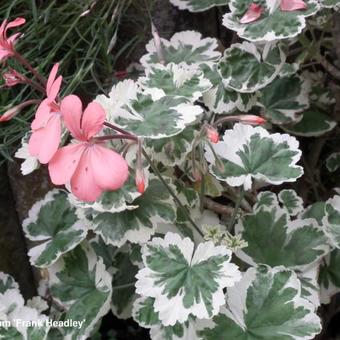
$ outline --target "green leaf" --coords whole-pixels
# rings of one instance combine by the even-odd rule
[[[278,201],[277,196],[275,193],[268,191],[263,191],[265,192],[260,192],[257,196],[257,201],[253,208],[255,210],[253,211],[257,211],[262,207],[266,207],[279,206],[279,202]]]
[[[294,272],[283,267],[279,267],[271,268],[263,265],[256,268],[252,268],[247,271],[238,285],[229,289],[227,296],[227,304],[228,308],[223,308],[218,316],[217,316],[201,330],[197,332],[199,339],[208,340],[224,339],[227,331],[228,339],[247,340],[255,340],[259,339],[264,340],[298,340],[311,339],[321,331],[321,326],[320,321],[314,310],[314,306],[308,301],[301,296],[301,284]]]
[[[132,305],[135,299],[135,287],[136,277],[135,277],[139,270],[138,266],[134,265],[131,260],[129,248],[127,251],[121,251],[117,253],[114,259],[114,266],[116,270],[113,276],[112,287],[113,287],[112,298],[112,303],[111,308],[114,315],[121,319],[126,319],[131,317],[132,309]]]
[[[337,153],[333,153],[329,156],[328,157],[326,161],[326,166],[329,172],[333,172],[337,171],[340,167],[340,152],[335,152]]]
[[[212,146],[221,164],[217,167],[215,155],[207,145],[205,156],[210,165],[210,172],[218,179],[226,182],[231,186],[239,186],[243,185],[246,190],[250,189],[252,185],[252,179],[259,180],[269,183],[278,185],[284,182],[293,182],[303,174],[303,169],[296,165],[301,156],[301,152],[299,149],[299,143],[295,138],[285,134],[271,134],[262,127],[253,127],[249,125],[235,124],[233,128],[224,132],[223,140]]]
[[[136,199],[132,204],[139,207],[133,210],[127,210],[117,213],[111,213],[107,212],[95,214],[93,221],[94,231],[102,237],[105,243],[120,247],[127,241],[134,243],[143,243],[148,241],[151,235],[155,233],[157,223],[162,222],[174,222],[176,218],[176,213],[174,204],[170,195],[162,183],[156,177],[151,177],[147,188],[143,195]]]
[[[336,247],[340,249],[340,195],[335,195],[334,197],[325,202],[325,215],[322,221],[325,227],[325,231],[330,240],[331,244]]]
[[[336,127],[337,123],[333,121],[324,113],[318,109],[312,108],[303,112],[303,116],[301,120],[297,124],[293,125],[285,126],[283,129],[290,133],[298,136],[309,137],[317,137],[322,135],[332,130]]]
[[[320,0],[321,6],[327,8],[332,8],[340,5],[340,0]]]
[[[135,100],[140,89],[137,83],[130,79],[122,81],[113,86],[108,96],[104,95],[98,95],[95,100],[97,102],[103,107],[106,113],[106,118],[109,122],[113,122],[118,117],[125,117],[130,115],[128,110],[128,106],[131,100]]]
[[[309,107],[309,99],[308,95],[310,90],[310,84],[302,78],[296,75],[294,75],[287,77],[279,77],[259,92],[258,105],[264,109],[263,111],[266,118],[276,124],[286,124],[299,121],[302,117],[301,112]]]
[[[233,90],[244,93],[251,93],[263,88],[273,81],[280,72],[285,62],[286,56],[280,48],[274,44],[267,44],[262,51],[254,44],[248,42],[244,42],[241,44],[239,43],[231,45],[231,47],[225,50],[224,55],[219,61],[218,68],[221,75],[224,86]]]
[[[178,65],[170,62],[167,66],[160,64],[153,65],[148,69],[146,69],[146,76],[138,79],[142,87],[148,91],[158,91],[160,96],[173,96],[183,97],[193,102],[199,99],[203,93],[210,89],[212,85],[209,80],[205,78],[203,73],[197,68],[190,67],[183,65]]]
[[[154,305],[155,299],[150,297],[141,297],[136,300],[134,304],[133,311],[133,317],[136,322],[141,326],[145,328],[150,328],[150,336],[152,340],[189,340],[196,339],[196,334],[194,324],[191,319],[183,324],[177,323],[173,326],[165,326],[161,324],[159,317],[159,313],[154,310]]]
[[[262,264],[266,264],[270,266],[277,266],[282,265],[288,268],[304,270],[303,269],[316,262],[329,252],[328,242],[323,230],[319,227],[314,219],[298,220],[291,221],[289,215],[286,210],[274,205],[270,207],[263,206],[253,213],[244,215],[239,221],[235,228],[235,233],[241,235],[243,240],[248,243],[249,246],[237,252],[238,257],[250,265]]]
[[[313,266],[309,268],[303,272],[297,272],[298,277],[301,283],[301,296],[311,302],[315,308],[317,308],[321,305],[320,298],[320,288],[318,283],[319,269],[319,262]]]
[[[331,253],[327,255],[321,263],[320,266],[319,281],[321,290],[320,295],[321,303],[326,304],[330,303],[332,296],[340,291],[340,273],[339,269],[340,265],[340,249],[334,249]]]
[[[234,91],[229,88],[225,88],[222,81],[222,78],[217,69],[217,63],[212,65],[201,65],[200,67],[203,71],[206,78],[213,84],[213,88],[203,93],[203,101],[206,106],[213,112],[218,114],[222,114],[231,113],[237,110],[244,112],[248,112],[256,103],[257,95],[256,93],[242,93]]]
[[[168,138],[163,138],[155,140],[149,140],[145,141],[146,149],[148,154],[152,155],[152,159],[156,160],[166,166],[173,167],[173,166],[182,164],[187,158],[187,156],[192,150],[194,140],[198,133],[196,130],[190,127],[188,127],[178,135]]]
[[[19,290],[19,287],[17,283],[12,276],[9,275],[2,272],[0,272],[0,294],[4,294],[7,290],[11,289],[15,289]]]
[[[301,219],[305,219],[314,218],[321,227],[323,225],[322,220],[325,215],[325,202],[316,202],[309,206],[301,213],[300,217]]]
[[[182,323],[188,320],[190,314],[199,318],[210,318],[219,312],[219,308],[223,303],[223,289],[234,285],[241,277],[236,265],[230,263],[231,253],[225,246],[214,246],[212,242],[200,243],[195,251],[193,242],[188,238],[182,239],[178,234],[167,233],[163,239],[155,238],[143,246],[142,252],[145,268],[141,269],[137,275],[136,292],[142,296],[155,298],[154,308],[164,326],[173,326],[178,322]]]
[[[161,43],[163,58],[163,64],[167,65],[169,63],[193,65],[210,64],[218,59],[221,54],[217,50],[218,44],[216,39],[212,38],[202,38],[202,36],[199,32],[191,31],[184,31],[174,34],[170,41],[165,39],[161,38]],[[146,48],[148,53],[141,58],[140,63],[146,68],[151,66],[160,62],[158,56],[155,43],[153,39],[146,45]]]
[[[184,130],[186,126],[194,122],[203,111],[201,107],[193,104],[183,97],[171,97],[167,96],[159,98],[157,96],[153,99],[152,95],[138,94],[137,99],[130,102],[129,114],[124,117],[115,117],[114,122],[135,135],[141,137],[153,139],[157,139],[174,136],[178,134]]]
[[[82,326],[77,328],[65,328],[65,337],[74,340],[82,338],[87,338],[99,320],[109,311],[112,289],[111,283],[112,279],[111,275],[106,271],[102,259],[97,257],[88,244],[84,244],[63,256],[56,264],[49,268],[50,286],[50,291],[54,299],[67,308],[64,320],[71,319],[75,321],[83,321]]]
[[[209,9],[215,6],[220,6],[227,5],[227,4],[229,0],[170,0],[171,3],[175,6],[182,10],[187,10],[191,12],[201,12]]]
[[[48,329],[46,322],[48,318],[43,314],[40,313],[47,308],[46,304],[42,309],[33,308],[35,307],[33,301],[42,300],[36,296],[25,305],[24,299],[19,290],[18,284],[15,281],[10,275],[0,272],[0,318],[1,322],[0,333],[0,338],[3,339],[26,340],[26,339],[33,340],[45,340]]]
[[[240,37],[252,41],[272,41],[282,39],[293,38],[302,32],[306,25],[306,18],[313,15],[318,11],[320,6],[316,0],[304,0],[307,6],[307,10],[283,11],[280,8],[280,0],[263,0],[258,4],[263,8],[263,12],[258,20],[247,24],[241,24],[240,20],[247,11],[253,0],[231,0],[229,4],[231,12],[224,15],[223,20],[223,25],[228,28],[237,32]]]
[[[87,230],[88,226],[86,221],[79,219],[76,209],[71,205],[67,199],[67,195],[64,191],[55,189],[47,193],[43,199],[34,204],[29,212],[29,216],[23,222],[23,227],[26,237],[33,241],[42,241],[44,242],[29,250],[30,261],[35,266],[45,268],[56,262],[61,256],[74,248],[84,240],[87,234]]]
[[[279,200],[287,210],[291,216],[295,216],[299,214],[299,213],[303,211],[303,201],[301,197],[297,195],[297,194],[295,190],[282,190],[278,195]]]

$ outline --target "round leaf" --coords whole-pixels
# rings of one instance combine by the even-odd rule
[[[303,174],[302,168],[296,164],[300,158],[301,154],[298,141],[293,137],[286,134],[271,134],[263,128],[240,124],[235,124],[233,129],[226,130],[224,135],[223,140],[213,145],[213,149],[219,160],[222,166],[217,166],[214,154],[209,147],[206,147],[206,158],[210,164],[210,172],[218,179],[226,182],[232,186],[239,186],[243,185],[246,190],[250,189],[252,184],[252,178],[274,184],[281,184],[284,182],[293,182]]]
[[[238,43],[233,45],[225,51],[224,55],[219,62],[218,67],[224,86],[233,90],[244,93],[252,93],[264,87],[273,81],[280,72],[285,62],[286,56],[280,48],[274,44],[266,44],[262,51],[254,44],[247,42],[243,42],[242,44]]]
[[[188,238],[181,239],[179,235],[172,233],[167,233],[163,239],[155,238],[150,242],[143,246],[142,252],[145,268],[141,269],[137,275],[136,292],[142,296],[155,298],[154,308],[159,314],[159,318],[164,326],[173,326],[178,322],[182,323],[188,320],[189,314],[200,318],[210,318],[218,313],[220,307],[223,303],[223,288],[233,286],[241,277],[236,265],[230,263],[231,252],[224,246],[214,246],[212,242],[200,243],[194,252],[194,243]]]

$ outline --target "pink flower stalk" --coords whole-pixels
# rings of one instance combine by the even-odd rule
[[[302,0],[281,0],[280,7],[282,11],[291,11],[302,10],[306,10],[307,8],[307,4]]]
[[[240,23],[245,24],[253,22],[257,20],[261,17],[263,10],[261,6],[257,4],[253,3],[251,3],[247,11],[244,15],[240,20]]]
[[[36,100],[29,100],[13,107],[8,110],[2,115],[0,117],[0,122],[5,122],[10,120],[14,117],[25,107],[33,104],[37,104],[39,102]]]
[[[136,168],[135,181],[137,189],[138,192],[142,194],[145,192],[145,177],[143,168],[142,155],[142,139],[138,139],[138,146],[136,158]]]
[[[20,84],[25,83],[25,79],[20,73],[15,70],[11,68],[8,71],[3,73],[3,77],[5,81],[5,85],[8,87],[12,87],[18,84]]]
[[[5,19],[2,23],[0,27],[0,62],[5,60],[9,57],[13,56],[14,54],[14,46],[16,41],[22,33],[17,33],[9,37],[7,37],[7,33],[8,29],[20,26],[24,24],[26,19],[22,18],[16,18],[14,21],[8,22]]]
[[[209,142],[215,143],[215,144],[219,142],[219,134],[217,130],[213,127],[210,125],[206,125],[206,132],[207,138],[211,141]]]
[[[265,119],[259,116],[253,115],[240,115],[238,118],[239,122],[246,124],[253,125],[261,125],[265,123],[266,121]]]
[[[105,112],[101,105],[95,102],[91,102],[83,113],[81,100],[76,95],[69,95],[62,100],[60,108],[64,119],[64,123],[73,136],[78,142],[66,146],[59,149],[49,163],[49,171],[52,182],[56,185],[62,185],[70,182],[72,193],[81,200],[89,202],[93,202],[100,196],[103,191],[110,190],[116,190],[123,186],[128,177],[128,165],[124,158],[119,154],[105,146],[105,142],[94,136],[103,129],[105,117]]]
[[[52,69],[49,76],[46,87],[47,98],[42,101],[38,108],[34,119],[31,126],[33,132],[29,141],[29,150],[30,154],[38,159],[40,163],[45,164],[49,162],[57,150],[59,146],[61,138],[61,117],[59,105],[57,104],[56,99],[58,95],[62,81],[62,76],[56,77],[59,65],[60,64],[55,64]]]

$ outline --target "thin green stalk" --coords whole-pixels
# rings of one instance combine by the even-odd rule
[[[241,186],[238,198],[237,199],[234,211],[232,216],[228,224],[228,231],[231,231],[233,227],[239,211],[241,205],[242,199],[243,201],[245,191],[243,186]]]
[[[200,229],[192,219],[189,213],[186,208],[181,202],[178,198],[176,194],[164,179],[163,177],[151,159],[145,151],[144,148],[142,152],[144,157],[147,161],[154,172],[166,188],[177,204],[185,213],[188,220],[199,234],[203,237],[204,235]]]

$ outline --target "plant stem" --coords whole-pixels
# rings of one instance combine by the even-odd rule
[[[119,139],[127,139],[132,140],[136,142],[138,141],[138,138],[129,134],[118,134],[116,135],[112,135],[99,137],[95,137],[95,140],[100,141],[112,140]]]
[[[238,213],[241,205],[241,203],[243,199],[245,191],[244,190],[244,186],[241,186],[238,198],[237,199],[234,211],[232,216],[229,222],[228,227],[228,231],[231,231],[233,227]]]
[[[135,282],[131,282],[131,283],[124,284],[115,286],[112,287],[113,290],[116,290],[123,289],[131,287],[135,285]]]
[[[133,135],[129,132],[125,131],[125,130],[114,125],[108,122],[104,122],[104,126],[108,127],[125,135]]]
[[[159,171],[151,159],[145,151],[143,148],[143,155],[144,157],[147,161],[154,172],[166,188],[177,204],[185,213],[188,220],[199,234],[203,237],[204,235],[197,225],[196,224],[192,219],[189,212],[188,211],[178,198],[176,194],[164,179]]]
[[[46,86],[47,81],[46,80],[43,76],[41,76],[39,72],[35,70],[27,60],[19,53],[15,51],[14,52],[14,57],[25,67],[40,81],[43,86]]]

